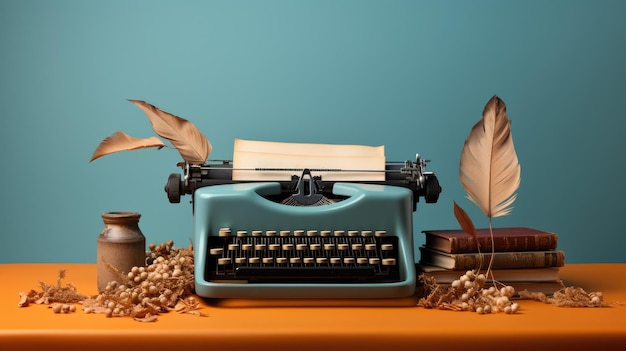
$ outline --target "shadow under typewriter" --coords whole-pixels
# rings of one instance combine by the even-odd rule
[[[413,192],[407,188],[374,184],[334,183],[331,198],[317,193],[314,189],[299,188],[295,197],[281,198],[281,185],[273,182],[255,183],[229,184],[198,188],[194,194],[194,212],[196,293],[212,304],[223,306],[408,306],[416,304],[415,292],[416,278],[413,254],[412,232]]]

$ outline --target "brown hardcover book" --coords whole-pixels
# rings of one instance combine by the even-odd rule
[[[545,251],[527,251],[505,252],[495,252],[492,269],[534,268],[561,267],[565,265],[565,255],[563,251],[559,250],[547,250]],[[424,246],[419,248],[421,253],[420,264],[440,267],[453,270],[463,270],[476,269],[480,267],[485,268],[489,265],[492,253],[466,253],[452,254],[430,249]]]
[[[506,269],[494,269],[491,271],[497,281],[516,282],[554,282],[560,280],[560,267],[549,267],[547,268],[528,268]],[[435,279],[437,283],[451,283],[459,278],[467,272],[467,270],[453,270],[445,269],[440,267],[416,264],[417,274],[426,277],[431,277]],[[487,268],[483,267],[480,272],[484,274]],[[491,275],[489,275],[487,283],[491,283]]]
[[[557,248],[558,236],[556,233],[525,227],[507,227],[505,228],[493,228],[494,250],[499,252],[522,251],[532,251],[553,250]],[[459,228],[458,230],[427,230],[423,231],[425,238],[425,246],[434,249],[444,252],[453,253],[459,253],[478,252],[476,240]],[[489,228],[478,228],[476,232],[481,252],[491,252],[491,237]]]

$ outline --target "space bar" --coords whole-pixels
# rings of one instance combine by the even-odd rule
[[[285,280],[294,281],[330,281],[339,279],[344,281],[359,280],[367,280],[375,277],[375,271],[374,267],[369,266],[359,267],[252,267],[244,266],[235,268],[235,275],[237,279],[243,279],[265,281]]]

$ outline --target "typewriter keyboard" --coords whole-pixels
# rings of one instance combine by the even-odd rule
[[[301,283],[341,283],[392,282],[401,281],[398,265],[398,238],[384,231],[368,230],[283,230],[249,231],[220,228],[218,235],[209,236],[205,277],[206,281],[240,283],[278,283],[282,282]]]

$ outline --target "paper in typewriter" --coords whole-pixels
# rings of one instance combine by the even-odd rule
[[[290,180],[292,175],[300,175],[303,169],[310,169],[313,176],[321,176],[323,180],[332,181],[385,181],[385,163],[384,146],[343,145],[335,144],[295,143],[257,141],[236,139],[234,144],[233,167],[232,180],[277,181]]]

